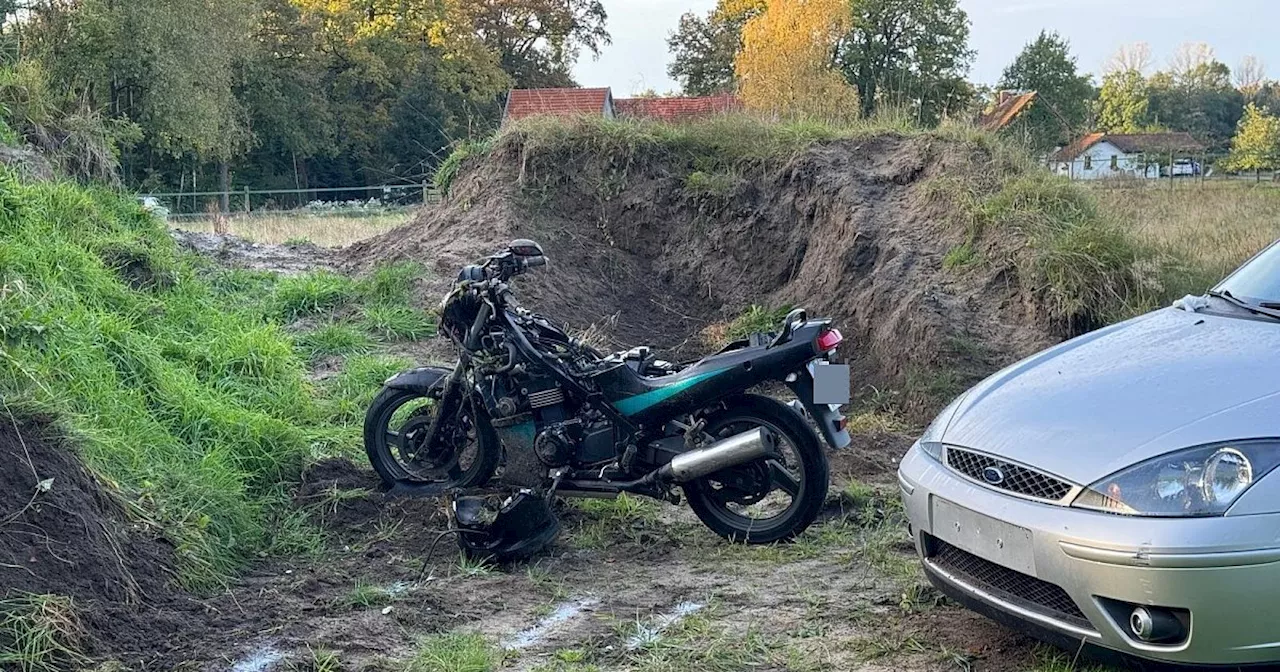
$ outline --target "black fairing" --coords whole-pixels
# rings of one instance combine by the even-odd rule
[[[385,387],[395,389],[401,389],[421,394],[425,394],[437,385],[442,385],[444,381],[453,372],[449,369],[437,367],[421,367],[399,373],[385,382]]]
[[[627,418],[639,424],[661,423],[673,417],[694,411],[765,381],[782,379],[788,374],[803,368],[819,354],[815,341],[829,324],[830,320],[811,320],[796,328],[794,335],[788,342],[772,347],[766,345],[750,346],[709,356],[672,375],[659,377],[643,377],[623,362],[592,377],[607,400]]]

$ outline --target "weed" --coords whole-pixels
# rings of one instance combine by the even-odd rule
[[[447,633],[426,638],[418,644],[415,654],[406,667],[407,672],[491,672],[501,663],[502,656],[495,646],[481,635],[473,634]]]
[[[308,645],[310,658],[303,663],[300,672],[341,672],[344,668],[338,653],[327,649],[319,648],[321,649],[312,648]]]
[[[669,533],[670,529],[657,525],[658,503],[652,500],[628,495],[624,493],[613,499],[585,499],[574,501],[572,505],[584,514],[584,518],[569,534],[570,542],[582,548],[603,549],[619,539],[637,543],[656,533]]]
[[[28,672],[56,672],[63,669],[80,667],[89,661],[81,652],[84,634],[71,599],[62,595],[27,595],[0,601],[0,667]]]
[[[381,338],[388,341],[405,340],[418,340],[435,336],[437,329],[435,321],[421,310],[408,306],[398,306],[376,305],[365,309],[364,322],[367,330]]]
[[[399,599],[398,591],[382,586],[366,583],[362,581],[358,581],[352,589],[342,600],[342,604],[349,608],[366,608],[387,605]]]
[[[472,159],[486,156],[495,148],[497,136],[491,136],[477,140],[465,140],[460,142],[438,168],[432,178],[433,185],[443,195],[449,195],[454,182],[467,162]]]
[[[423,276],[424,270],[420,265],[413,262],[397,262],[378,266],[372,273],[358,281],[357,288],[358,293],[365,301],[381,305],[402,305],[410,302],[412,289],[416,281]]]
[[[328,271],[317,271],[309,273],[283,278],[276,285],[276,299],[281,317],[288,319],[324,312],[345,304],[355,296],[355,284],[351,279]]]
[[[754,333],[769,333],[777,331],[780,327],[783,320],[791,310],[790,306],[768,309],[754,304],[730,323],[726,335],[729,340],[735,340],[745,338]]]
[[[295,341],[299,350],[307,359],[314,360],[326,356],[360,354],[368,352],[373,346],[373,342],[364,332],[344,323],[330,323],[301,335]]]
[[[956,269],[974,263],[977,259],[976,252],[971,244],[967,242],[951,249],[943,258],[943,267],[949,269]]]
[[[491,575],[495,571],[492,565],[481,559],[473,559],[464,553],[460,553],[456,567],[459,575],[466,577],[478,577]]]
[[[1037,646],[1033,656],[1033,663],[1027,668],[1027,672],[1110,672],[1116,668],[1085,664],[1078,664],[1078,656],[1064,652],[1059,649],[1045,645]]]

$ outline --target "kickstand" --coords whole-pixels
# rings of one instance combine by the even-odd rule
[[[555,493],[565,476],[569,473],[570,469],[567,467],[561,467],[553,472],[553,480],[545,496],[545,500],[548,505],[552,503]]]

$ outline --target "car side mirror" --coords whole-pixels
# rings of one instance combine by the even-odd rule
[[[518,257],[538,257],[545,256],[543,251],[540,245],[532,240],[524,239],[517,239],[512,242],[509,247],[510,252]]]

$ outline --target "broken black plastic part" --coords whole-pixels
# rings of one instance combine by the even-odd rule
[[[524,561],[534,556],[549,546],[559,534],[560,524],[546,499],[532,493],[522,492],[515,495],[495,512],[489,498],[481,496],[466,496],[456,498],[451,509],[455,525],[463,532],[457,536],[460,549],[471,559],[504,563]]]

